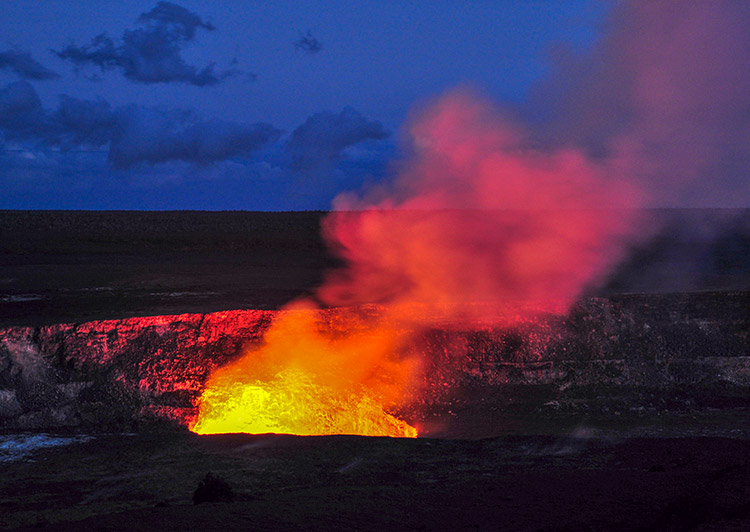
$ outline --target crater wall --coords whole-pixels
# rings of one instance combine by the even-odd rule
[[[402,414],[414,423],[437,412],[476,408],[493,412],[586,411],[607,412],[742,407],[750,406],[750,292],[708,292],[687,294],[630,295],[587,299],[577,304],[566,317],[547,315],[506,328],[480,327],[470,330],[432,329],[419,333],[410,348],[426,354],[427,364],[419,400],[404,406]],[[245,348],[259,343],[274,317],[283,310],[233,310],[203,314],[184,314],[0,329],[0,431],[65,429],[95,431],[141,430],[152,427],[183,427],[195,414],[195,402],[212,370],[238,357]],[[336,329],[338,308],[318,311],[320,327]]]

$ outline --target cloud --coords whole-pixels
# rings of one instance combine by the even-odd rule
[[[211,31],[217,29],[211,24],[203,21],[197,14],[193,13],[182,7],[172,3],[161,1],[150,12],[141,14],[137,22],[146,23],[154,22],[158,25],[166,26],[176,32],[180,33],[185,40],[192,40],[197,29],[201,28]]]
[[[324,112],[313,114],[301,125],[292,132],[285,146],[286,152],[291,158],[291,169],[298,171],[312,171],[329,168],[341,161],[344,150],[366,140],[376,140],[388,138],[390,134],[379,121],[369,121],[351,107],[346,107],[340,113]]]
[[[323,49],[323,45],[317,38],[313,36],[309,30],[304,34],[301,33],[298,39],[293,42],[295,49],[305,52],[308,54],[315,54],[319,52]]]
[[[540,135],[552,144],[576,144],[611,162],[624,172],[638,176],[656,204],[672,206],[741,206],[750,194],[750,71],[750,6],[746,2],[698,0],[691,2],[668,0],[659,2],[622,2],[615,5],[605,26],[601,41],[587,53],[577,54],[563,48],[554,49],[551,75],[537,89],[531,100],[532,110],[541,110]]]
[[[93,101],[82,100],[61,94],[58,108],[48,115],[48,132],[46,138],[48,144],[61,147],[65,151],[82,146],[87,147],[101,147],[107,144],[111,139],[112,134],[118,127],[117,120],[109,104],[102,100]]]
[[[93,101],[81,100],[64,95],[60,97],[58,108],[51,112],[45,110],[35,90],[28,82],[20,81],[12,83],[0,90],[0,130],[7,141],[24,143],[64,149],[100,147],[108,143],[117,127],[116,118],[108,104],[102,100]]]
[[[16,50],[8,50],[0,52],[0,70],[8,70],[13,72],[22,78],[27,79],[40,80],[47,80],[59,78],[59,75],[53,71],[45,67],[33,58],[29,52],[23,52]]]
[[[19,81],[0,88],[0,185],[8,193],[4,204],[41,205],[48,207],[131,208],[140,201],[145,205],[178,208],[181,200],[193,208],[231,208],[326,209],[339,192],[382,178],[388,161],[393,157],[393,145],[380,141],[390,135],[379,122],[368,120],[349,107],[338,113],[323,112],[312,115],[288,136],[267,123],[246,123],[202,118],[190,110],[154,108],[132,104],[115,108],[103,100],[88,100],[61,95],[55,108],[45,108],[31,83]],[[142,190],[179,190],[181,195],[158,201]],[[214,182],[218,188],[227,187],[223,196],[206,182]],[[88,196],[78,198],[72,190],[88,190]]]
[[[47,129],[47,117],[37,93],[29,83],[24,81],[11,82],[4,88],[0,88],[0,129],[6,141],[25,140],[35,137]]]
[[[109,159],[116,168],[127,168],[139,163],[155,164],[170,161],[180,160],[204,165],[254,151],[269,143],[278,139],[280,131],[266,123],[246,124],[217,120],[195,121],[189,113],[149,109],[130,104],[117,112],[117,129],[114,133],[109,153]]]
[[[33,87],[28,82],[15,82],[0,90],[0,130],[7,141],[63,150],[108,147],[108,157],[113,167],[123,169],[143,163],[152,165],[170,161],[182,161],[204,165],[252,152],[266,144],[278,140],[280,131],[267,123],[247,124],[216,120],[203,121],[190,111],[155,109],[132,105],[114,109],[105,101],[82,100],[65,95],[61,96],[57,109],[46,111]]]
[[[152,10],[139,16],[137,21],[144,27],[124,31],[120,43],[105,34],[96,35],[88,44],[79,46],[72,44],[53,52],[61,59],[69,61],[78,67],[90,65],[98,67],[103,71],[119,69],[126,78],[139,83],[155,83],[178,82],[201,87],[215,85],[237,74],[236,70],[218,70],[213,62],[200,69],[185,62],[181,55],[181,49],[195,39],[197,30],[215,31],[215,27],[181,6],[167,2],[160,2]]]
[[[390,135],[380,122],[368,120],[352,108],[347,107],[339,113],[324,112],[313,114],[283,142],[278,144],[282,132],[268,123],[249,124],[215,119],[203,120],[190,110],[152,108],[131,104],[113,109],[105,100],[87,100],[61,95],[56,109],[48,110],[44,108],[35,90],[28,82],[18,80],[0,89],[0,133],[6,142],[18,143],[42,149],[77,150],[106,147],[109,161],[114,168],[127,169],[141,164],[152,165],[173,161],[180,161],[203,165],[251,154],[268,145],[276,144],[271,158],[280,172],[312,172],[331,169],[339,164],[348,164],[347,168],[357,175],[368,173],[368,169],[382,167],[382,148],[367,143],[385,138]]]

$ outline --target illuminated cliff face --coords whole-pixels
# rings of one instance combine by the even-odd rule
[[[35,327],[9,327],[0,331],[0,424],[21,429],[80,426],[99,430],[130,428],[144,420],[184,426],[195,414],[194,402],[210,372],[235,358],[244,346],[258,341],[271,320],[272,312],[251,310],[132,318]]]
[[[509,327],[483,323],[472,329],[437,324],[418,334],[405,327],[398,338],[410,338],[395,362],[409,361],[430,353],[420,366],[396,365],[419,378],[406,380],[405,394],[409,399],[400,408],[385,412],[405,421],[425,435],[491,436],[501,433],[509,415],[527,412],[531,418],[548,415],[638,409],[698,408],[746,405],[750,392],[747,349],[750,296],[746,292],[626,296],[608,299],[589,299],[575,306],[566,318],[550,314],[530,315]],[[130,431],[151,423],[183,429],[196,421],[198,401],[213,370],[238,362],[243,353],[257,351],[272,321],[285,315],[280,311],[230,311],[214,313],[135,318],[35,327],[0,328],[0,428],[7,431],[42,430],[63,427],[92,431]],[[345,321],[343,308],[314,311],[314,329],[324,332],[324,337],[337,338]],[[375,306],[360,310],[363,321],[382,320],[382,308]]]

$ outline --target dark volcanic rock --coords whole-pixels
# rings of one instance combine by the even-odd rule
[[[45,326],[37,328],[0,328],[0,422],[5,429],[40,429],[54,427],[82,427],[90,429],[132,429],[140,422],[156,420],[183,424],[193,412],[193,402],[210,372],[238,355],[244,345],[259,341],[273,314],[267,311],[231,311],[202,315],[160,316]]]
[[[200,482],[193,495],[192,499],[194,504],[200,504],[206,502],[232,502],[234,499],[234,493],[231,487],[225,480],[220,477],[216,476],[210,471]]]
[[[548,315],[521,322],[510,328],[477,327],[473,330],[435,329],[422,332],[410,346],[427,360],[419,398],[401,412],[413,421],[436,411],[454,411],[483,405],[491,410],[602,412],[608,413],[750,406],[750,292],[659,295],[635,295],[588,299],[575,306],[567,317]],[[90,430],[128,430],[153,425],[183,427],[195,414],[195,401],[211,371],[238,357],[246,346],[256,345],[278,311],[249,310],[122,319],[36,327],[0,328],[0,428],[7,431],[78,427]],[[318,311],[321,328],[332,330],[342,327],[338,309]],[[363,312],[377,313],[375,306]]]

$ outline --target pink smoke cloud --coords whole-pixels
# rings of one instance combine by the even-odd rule
[[[476,319],[471,310],[476,302],[533,302],[537,310],[562,311],[587,287],[599,281],[621,257],[634,231],[634,211],[622,208],[637,205],[640,196],[633,186],[573,148],[545,152],[530,148],[527,135],[492,106],[466,90],[448,94],[420,114],[410,129],[416,155],[402,166],[391,188],[382,188],[361,199],[353,195],[340,196],[324,226],[327,239],[346,262],[345,268],[330,275],[318,295],[327,304],[388,303],[391,309],[416,303],[444,309],[441,319]],[[511,319],[498,311],[497,321]]]

